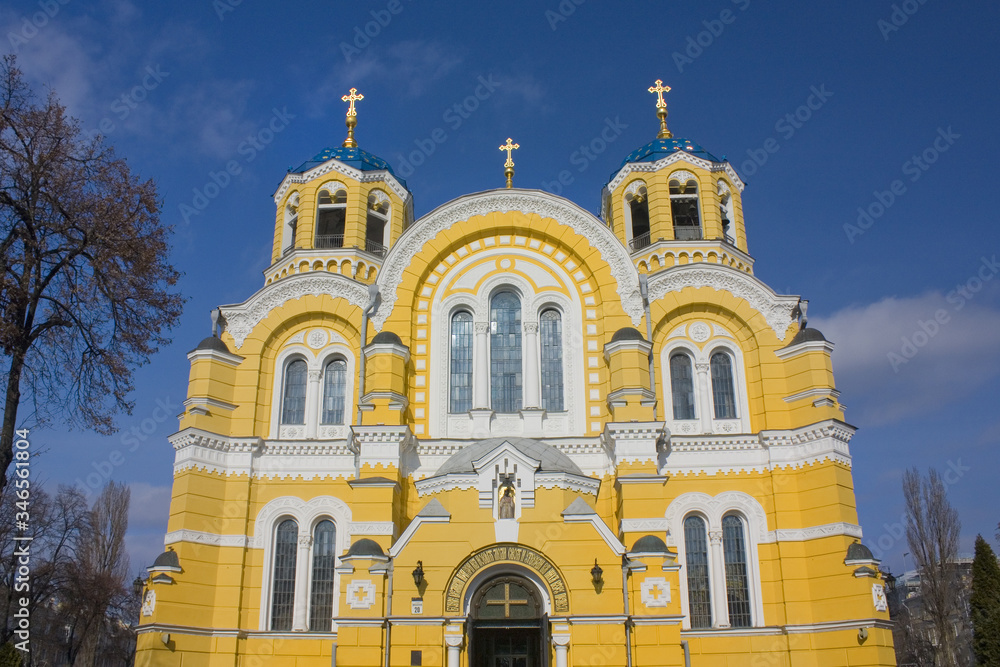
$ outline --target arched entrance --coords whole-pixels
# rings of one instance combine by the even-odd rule
[[[546,637],[547,623],[544,607],[536,587],[523,577],[507,574],[503,574],[485,581],[473,595],[470,607],[470,630],[469,635],[470,667],[546,667],[548,655]]]

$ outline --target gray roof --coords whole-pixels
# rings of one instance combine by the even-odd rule
[[[586,516],[596,514],[596,511],[581,497],[577,497],[561,514],[564,516]]]
[[[167,550],[158,556],[155,560],[152,568],[158,568],[165,567],[178,568],[180,567],[178,554],[172,550]]]
[[[636,553],[670,553],[664,541],[657,536],[651,535],[645,535],[637,540],[630,551]]]
[[[417,514],[417,516],[426,517],[451,517],[451,515],[441,503],[436,499],[431,499]]]
[[[808,342],[824,342],[827,340],[819,330],[812,328],[805,328],[799,330],[790,343],[785,347],[789,347]]]
[[[387,343],[401,345],[403,344],[399,336],[393,332],[389,331],[382,331],[374,336],[371,342],[373,344],[383,344]]]
[[[630,327],[626,327],[616,331],[612,338],[612,342],[615,342],[627,340],[640,340],[645,341],[645,339],[641,332],[634,328]]]
[[[451,456],[438,470],[434,476],[456,473],[468,473],[475,472],[473,462],[487,455],[505,442],[509,442],[512,446],[525,455],[541,462],[540,470],[544,472],[564,472],[582,476],[583,472],[569,457],[551,446],[533,439],[523,438],[494,438],[481,441],[475,444],[465,447]]]
[[[229,353],[230,351],[225,343],[219,338],[215,336],[211,336],[202,340],[198,345],[196,349],[199,350],[212,350]]]
[[[364,538],[352,544],[348,551],[348,556],[384,556],[385,554],[380,545],[373,540]]]
[[[873,554],[869,548],[859,542],[855,542],[848,546],[846,560],[849,561],[870,560],[874,560]]]

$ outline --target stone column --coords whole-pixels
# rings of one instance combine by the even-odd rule
[[[318,370],[310,370],[308,373],[308,384],[306,394],[305,423],[305,435],[307,439],[316,439],[318,430],[318,424],[320,420],[320,408],[322,400],[321,381],[322,375],[322,371]]]
[[[711,574],[710,585],[714,615],[714,628],[730,628],[728,613],[728,603],[726,589],[725,565],[723,545],[723,532],[719,530],[710,530],[708,534],[710,545],[710,570]]]
[[[464,639],[463,628],[461,624],[450,624],[446,627],[445,634],[445,640],[447,651],[447,667],[460,667],[461,663],[461,652]]]
[[[568,649],[571,636],[568,632],[553,632],[552,637],[552,641],[555,651],[555,667],[568,667]],[[568,630],[568,627],[564,629]]]
[[[523,408],[532,409],[541,407],[540,394],[540,356],[538,344],[539,323],[535,322],[523,322],[524,347],[523,345],[524,362]]]
[[[709,434],[713,432],[713,422],[714,414],[711,396],[710,367],[709,363],[696,363],[697,379],[695,385],[696,398],[700,415],[701,432]]]
[[[489,381],[490,369],[488,348],[489,322],[476,322],[474,326],[475,336],[473,362],[473,409],[490,409],[490,385]]]
[[[307,611],[308,607],[308,579],[311,568],[310,558],[312,542],[312,536],[301,532],[298,537],[298,551],[296,561],[296,573],[294,593],[294,601],[292,631],[308,631]]]

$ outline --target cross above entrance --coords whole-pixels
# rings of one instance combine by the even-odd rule
[[[511,605],[527,605],[531,602],[526,599],[521,600],[517,599],[511,599],[510,594],[510,583],[504,583],[504,600],[488,600],[485,604],[495,606],[504,605],[504,618],[510,618],[510,609]]]

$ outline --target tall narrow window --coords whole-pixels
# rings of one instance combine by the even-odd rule
[[[720,200],[720,213],[725,241],[731,244],[736,244],[736,235],[734,223],[735,217],[732,193],[725,181],[721,180],[718,183],[719,187],[718,192]]]
[[[296,194],[290,198],[285,210],[285,222],[283,230],[282,245],[282,253],[286,254],[292,251],[295,247],[298,222],[298,214],[299,196]]]
[[[366,252],[381,257],[385,256],[387,249],[385,244],[386,228],[388,219],[389,201],[384,195],[373,194],[369,197],[366,224]]]
[[[324,385],[322,419],[322,424],[345,424],[346,382],[347,378],[346,363],[343,359],[334,359],[326,365],[324,373]]]
[[[322,520],[314,530],[313,542],[312,587],[310,597],[310,611],[309,630],[313,632],[330,632],[332,628],[334,590],[336,529],[332,521]]]
[[[738,628],[752,627],[747,568],[747,558],[743,524],[738,516],[728,515],[723,518],[723,545],[725,561],[726,585],[729,619],[731,627]]]
[[[650,224],[648,202],[642,195],[637,195],[627,203],[630,208],[632,232],[632,238],[630,242],[630,250],[635,251],[640,250],[650,245]]]
[[[516,413],[522,408],[522,351],[521,306],[519,297],[510,292],[500,292],[492,298],[490,310],[491,343],[491,394],[493,410],[498,413]]]
[[[457,313],[452,317],[451,328],[450,355],[450,403],[449,412],[454,413],[465,413],[472,409],[473,334],[473,319],[470,313],[463,311]]]
[[[317,218],[315,242],[315,248],[320,249],[343,248],[346,214],[347,194],[345,190],[339,190],[332,195],[326,190],[320,190],[317,208]]]
[[[295,520],[288,519],[279,524],[275,537],[274,564],[272,588],[271,631],[291,631],[293,618],[298,526]]]
[[[686,556],[686,568],[690,621],[692,629],[711,627],[712,623],[706,526],[705,522],[701,517],[693,515],[686,518],[684,522],[684,533]]]
[[[281,424],[305,424],[306,387],[307,383],[307,367],[305,361],[298,359],[288,364],[285,370],[282,403],[282,409]]]
[[[541,381],[541,394],[542,408],[551,412],[560,412],[564,410],[563,361],[561,316],[558,311],[551,309],[543,312],[540,317],[541,365],[540,369]]]
[[[697,182],[692,178],[682,184],[677,180],[670,180],[671,213],[673,219],[674,235],[675,240],[700,240],[702,235],[698,203],[698,191]]]
[[[718,352],[711,356],[711,371],[715,419],[736,419],[736,414],[734,388],[731,357],[726,353]]]
[[[670,360],[670,367],[673,413],[675,420],[686,420],[695,419],[694,396],[693,386],[692,363],[688,355],[682,353],[673,355]]]

